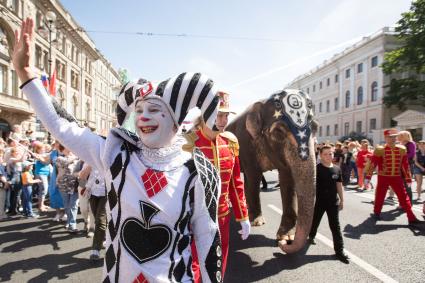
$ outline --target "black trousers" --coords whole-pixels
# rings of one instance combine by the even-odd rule
[[[343,252],[343,240],[339,220],[339,212],[338,205],[321,204],[316,201],[314,212],[313,220],[311,230],[309,236],[310,239],[314,239],[317,233],[318,228],[323,215],[326,211],[328,218],[329,225],[332,233],[335,253],[339,253]]]
[[[106,206],[105,208],[107,198],[104,196],[100,197],[92,195],[90,198],[90,206],[95,219],[95,228],[93,241],[92,245],[92,249],[100,251],[103,245],[103,242],[105,238],[105,233],[107,225],[106,212]]]

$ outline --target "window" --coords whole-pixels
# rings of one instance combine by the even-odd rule
[[[357,73],[362,73],[363,71],[363,63],[359,63],[357,66]]]
[[[330,78],[327,78],[327,86],[330,86]]]
[[[349,122],[345,122],[347,123],[344,123],[344,135],[348,135],[349,133]]]
[[[4,54],[7,57],[9,57],[9,43],[8,43],[6,34],[4,30],[0,27],[0,53]]]
[[[330,112],[330,102],[331,101],[327,100],[326,105],[326,112]]]
[[[371,100],[372,102],[377,101],[378,97],[378,85],[376,81],[374,81],[371,85]]]
[[[323,85],[322,86],[322,81],[320,81],[319,84],[319,88],[322,89]]]
[[[345,78],[350,78],[350,69],[347,69],[345,72]]]
[[[339,79],[339,77],[337,73],[335,76],[335,83],[338,83]]]
[[[323,112],[322,111],[322,102],[320,102],[319,105],[319,113]]]
[[[356,124],[356,131],[357,133],[361,133],[362,131],[362,121],[357,121]]]
[[[64,82],[66,81],[66,68],[65,64],[58,60],[56,60],[56,68],[57,76],[58,80],[60,80]]]
[[[319,129],[319,137],[323,136],[322,135],[322,126],[320,126]]]
[[[79,76],[77,72],[73,70],[71,70],[71,87],[75,89],[78,89],[79,87]]]
[[[372,68],[378,66],[378,58],[379,57],[376,56],[372,57],[371,62],[371,66]]]
[[[335,124],[334,127],[334,136],[338,136],[338,124]]]
[[[376,130],[376,118],[372,118],[371,120],[370,118],[369,127],[369,132],[372,132],[372,130]]]
[[[339,98],[338,97],[334,99],[334,110],[338,110],[339,108]]]
[[[2,65],[0,65],[0,93],[6,93],[7,91],[7,70],[6,66]]]
[[[18,0],[10,0],[9,2],[9,6],[10,10],[14,12],[16,14],[18,14],[19,10],[18,11],[19,7],[19,3]]]
[[[85,94],[89,96],[93,95],[92,94],[92,85],[91,81],[90,81],[86,79],[85,82]]]
[[[43,68],[42,63],[42,59],[43,53],[41,47],[37,45],[35,45],[35,65],[38,69],[42,69]]]
[[[313,86],[313,92],[317,91],[316,90],[316,88],[314,84]]]
[[[350,95],[350,91],[347,90],[345,96],[345,108],[349,108],[350,106],[351,101],[349,100],[351,100]]]
[[[363,88],[360,86],[357,91],[357,105],[361,105],[363,102]]]
[[[328,124],[326,127],[326,136],[330,136],[330,127]]]
[[[12,86],[12,96],[19,97],[20,92],[18,90],[18,80],[17,75],[15,70],[11,70]]]

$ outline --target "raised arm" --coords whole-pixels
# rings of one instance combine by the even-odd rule
[[[60,117],[52,104],[52,100],[47,93],[40,80],[38,79],[33,70],[33,52],[32,48],[34,44],[33,33],[34,22],[30,17],[22,22],[21,31],[15,31],[15,42],[13,54],[13,62],[17,75],[23,84],[21,88],[29,100],[37,115],[47,129],[57,139],[66,147],[82,159],[98,168],[103,168],[101,161],[101,153],[103,150],[105,142],[102,138],[92,133],[89,129],[79,127],[76,123],[72,123]]]

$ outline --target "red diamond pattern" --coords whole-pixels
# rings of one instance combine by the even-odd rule
[[[154,170],[149,168],[145,172],[141,177],[146,191],[150,199],[152,197],[164,189],[168,184],[167,180],[163,172]]]
[[[133,282],[134,283],[149,283],[144,276],[143,273],[140,273]]]

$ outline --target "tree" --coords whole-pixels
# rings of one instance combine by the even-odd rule
[[[389,90],[384,98],[385,105],[389,107],[394,105],[401,109],[405,109],[407,105],[412,105],[412,104],[425,106],[425,82],[421,78],[425,73],[425,0],[417,0],[413,1],[409,11],[402,14],[402,18],[397,23],[395,30],[397,34],[396,36],[401,43],[400,47],[385,54],[385,60],[382,66],[383,70],[386,75],[392,75],[388,86]],[[401,74],[408,75],[402,79]]]
[[[120,68],[119,67],[118,72],[120,79],[121,84],[123,84],[123,85],[129,81],[130,79],[129,80],[128,70],[124,68],[125,69]]]

